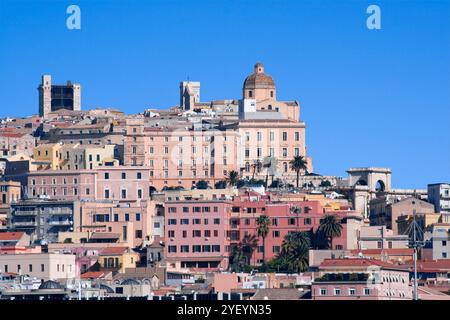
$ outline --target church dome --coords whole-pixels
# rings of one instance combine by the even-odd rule
[[[62,289],[62,287],[58,282],[50,280],[43,282],[39,287],[39,289]]]
[[[264,66],[263,64],[259,62],[255,64],[254,69],[254,73],[248,76],[245,80],[243,85],[243,89],[270,89],[275,88],[275,84],[274,81],[271,76],[264,73]]]

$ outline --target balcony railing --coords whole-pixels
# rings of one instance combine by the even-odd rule
[[[14,210],[14,215],[17,216],[33,216],[37,215],[37,211],[29,210],[16,210],[15,212]]]
[[[56,209],[52,209],[47,212],[50,214],[56,214],[54,215],[63,214],[68,214],[68,215],[72,214],[72,211],[68,208],[60,208]]]
[[[37,225],[37,222],[35,221],[13,221],[13,225],[18,226],[30,226],[32,227]]]
[[[48,224],[54,226],[60,225],[63,226],[70,225],[73,223],[69,220],[60,221],[58,220],[52,220],[54,221],[49,221]]]

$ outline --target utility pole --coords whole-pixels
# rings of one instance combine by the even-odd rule
[[[424,246],[425,242],[423,238],[423,231],[419,225],[416,219],[416,209],[413,209],[413,220],[411,224],[405,232],[410,236],[410,239],[412,235],[412,241],[411,239],[409,247],[414,249],[413,250],[413,299],[418,301],[418,285],[417,266],[418,252],[419,248]],[[422,235],[418,238],[419,233]],[[415,203],[413,200],[413,206]]]

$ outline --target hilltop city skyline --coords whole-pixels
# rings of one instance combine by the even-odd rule
[[[449,4],[445,1],[396,3],[381,0],[382,30],[367,30],[366,25],[366,4],[353,1],[292,1],[281,5],[275,2],[231,1],[226,5],[201,1],[195,3],[155,1],[150,3],[132,2],[127,5],[126,16],[120,2],[112,1],[103,4],[79,1],[82,20],[80,30],[68,30],[66,26],[66,3],[60,2],[48,6],[46,1],[20,2],[5,1],[0,4],[0,38],[5,45],[0,52],[0,67],[3,75],[0,80],[1,116],[28,116],[36,112],[37,87],[41,74],[52,74],[56,82],[63,83],[69,79],[83,84],[83,109],[109,107],[117,108],[129,114],[139,113],[148,108],[164,109],[178,104],[178,82],[189,79],[202,82],[202,98],[206,100],[239,98],[243,80],[256,61],[263,61],[280,88],[277,95],[283,100],[297,99],[302,107],[302,116],[308,124],[307,140],[310,152],[316,160],[316,171],[323,174],[344,175],[347,167],[375,165],[392,168],[394,185],[403,188],[423,188],[431,181],[438,182],[450,179],[450,148],[436,148],[434,143],[443,142],[447,147],[450,136],[446,121],[450,116],[450,59]],[[267,22],[256,26],[246,22],[256,16]],[[418,175],[416,162],[429,164]],[[203,28],[203,15],[209,17],[209,28]],[[249,33],[253,41],[247,41]]]

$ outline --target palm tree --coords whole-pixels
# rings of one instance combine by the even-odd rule
[[[256,160],[252,163],[251,168],[252,166],[252,180],[254,180],[255,174],[258,169],[258,172],[261,168],[262,164],[260,160],[258,160],[260,159]]]
[[[290,255],[299,246],[304,246],[308,248],[311,246],[311,242],[309,233],[307,232],[289,232],[284,238],[282,244],[282,253],[285,254]]]
[[[307,162],[304,158],[303,156],[295,156],[290,162],[290,166],[291,170],[296,171],[297,176],[296,179],[296,187],[299,188],[300,171],[308,169],[307,168]]]
[[[238,183],[239,179],[239,173],[236,171],[233,170],[229,172],[227,177],[226,180],[229,185],[234,186]]]
[[[245,262],[245,259],[244,254],[242,248],[242,244],[240,241],[238,244],[234,244],[231,246],[230,265],[231,271],[237,272],[241,271],[242,267]]]
[[[309,247],[302,245],[299,244],[288,256],[288,267],[289,271],[299,273],[307,270],[309,265]]]
[[[270,221],[269,217],[265,215],[261,215],[257,220],[257,226],[258,224],[257,230],[258,236],[262,237],[263,241],[263,265],[265,262],[265,239],[267,236],[269,232]]]
[[[249,264],[252,256],[254,252],[258,245],[258,238],[254,235],[245,235],[243,239],[238,243],[231,246],[230,266],[232,270],[238,272],[242,270],[244,265]]]
[[[256,235],[252,235],[246,234],[242,240],[241,242],[241,246],[243,254],[246,260],[247,264],[251,264],[250,261],[252,256],[258,245],[258,241],[259,241]]]
[[[337,220],[335,215],[326,215],[320,222],[320,227],[319,225],[318,231],[323,234],[323,236],[330,240],[331,250],[333,247],[333,238],[335,237],[339,237],[341,234],[342,227],[341,222]]]

